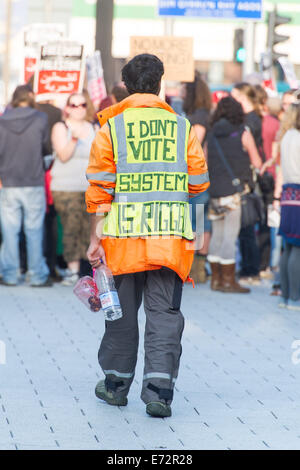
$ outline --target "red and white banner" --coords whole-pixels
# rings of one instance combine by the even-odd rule
[[[34,57],[25,57],[24,60],[24,81],[26,84],[33,75],[34,75],[36,66],[37,59]]]
[[[41,47],[34,79],[34,89],[37,101],[48,100],[53,100],[57,98],[57,95],[77,93],[82,91],[84,75],[84,62],[83,45],[70,41],[65,40],[50,43]]]
[[[86,57],[86,64],[87,76],[88,86],[87,84],[89,94],[94,105],[95,109],[98,109],[101,101],[107,96],[107,93],[104,79],[101,55],[100,51],[96,51],[93,55]]]

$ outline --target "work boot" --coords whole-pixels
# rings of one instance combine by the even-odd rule
[[[193,262],[189,276],[194,280],[195,284],[202,283],[206,283],[207,279],[207,276],[205,268],[206,258],[206,256],[195,253],[194,259]]]
[[[107,402],[108,404],[116,406],[126,406],[128,402],[127,397],[118,397],[114,396],[114,394],[106,388],[105,384],[105,380],[102,380],[97,383],[95,390],[95,393],[97,397]]]
[[[231,263],[233,264],[221,264],[220,266],[221,276],[221,280],[220,291],[228,293],[249,293],[250,289],[243,287],[236,281],[235,276],[235,263]]]
[[[214,262],[210,262],[211,272],[211,282],[210,286],[211,290],[220,290],[221,282],[221,270],[220,263]]]
[[[170,417],[172,413],[170,405],[165,404],[161,402],[149,402],[146,406],[146,413],[153,417],[159,417],[163,418],[166,417]]]

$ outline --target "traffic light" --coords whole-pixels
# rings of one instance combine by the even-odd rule
[[[274,46],[289,39],[289,36],[281,35],[276,32],[276,28],[281,25],[289,23],[292,19],[289,17],[282,16],[277,13],[276,7],[272,12],[269,13],[268,18],[268,22],[267,45],[267,49],[271,51],[272,61],[273,65],[279,57],[289,55],[284,53],[279,53],[274,50]]]
[[[234,34],[234,51],[233,60],[236,62],[241,63],[245,61],[246,55],[246,51],[244,47],[244,30],[239,28],[240,29],[235,29]]]

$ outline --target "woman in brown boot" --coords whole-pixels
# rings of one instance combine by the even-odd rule
[[[212,119],[212,129],[208,137],[207,151],[208,157],[208,165],[211,185],[209,191],[211,196],[210,217],[212,221],[212,236],[209,249],[208,261],[210,262],[212,274],[211,281],[211,289],[223,292],[240,293],[247,293],[251,291],[239,285],[235,278],[235,255],[236,243],[241,225],[241,203],[240,194],[237,190],[237,185],[242,191],[251,179],[250,164],[259,169],[262,163],[253,138],[250,132],[244,128],[244,115],[241,105],[231,97],[226,97],[219,102]],[[235,179],[231,178],[231,174],[235,175]]]

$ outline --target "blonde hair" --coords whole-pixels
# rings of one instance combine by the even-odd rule
[[[269,97],[267,100],[266,105],[268,110],[270,114],[274,116],[278,116],[282,109],[281,102],[280,98],[276,97]]]
[[[261,117],[261,106],[259,100],[258,93],[255,87],[250,84],[246,82],[242,82],[235,84],[233,88],[238,90],[244,95],[245,95],[252,104],[255,112]]]
[[[286,132],[290,129],[294,128],[296,123],[298,112],[299,105],[290,105],[286,111],[283,115],[283,116],[280,127],[278,132],[277,141],[280,142],[283,138]]]

